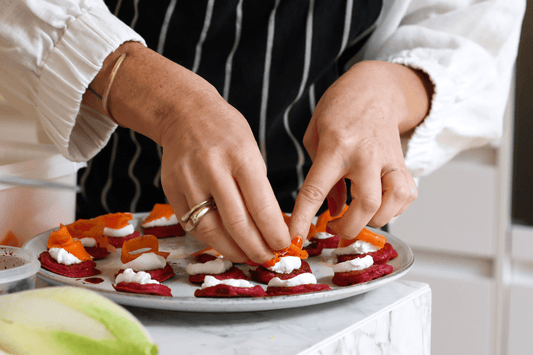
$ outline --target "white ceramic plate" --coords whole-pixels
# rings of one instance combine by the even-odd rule
[[[198,312],[240,312],[259,311],[299,307],[323,303],[342,299],[369,291],[399,278],[408,272],[414,262],[413,252],[406,244],[397,238],[380,230],[372,230],[387,237],[388,241],[394,248],[398,252],[399,256],[388,263],[394,267],[393,273],[365,283],[344,287],[335,286],[331,281],[333,274],[332,267],[334,260],[331,256],[331,249],[325,249],[322,255],[307,259],[318,282],[329,285],[331,290],[307,294],[258,298],[194,298],[194,291],[199,287],[190,283],[185,268],[189,263],[194,262],[190,254],[205,247],[190,236],[161,239],[159,249],[171,253],[167,259],[177,275],[163,283],[171,288],[173,297],[168,297],[118,292],[113,289],[114,276],[120,268],[120,251],[113,253],[103,260],[96,261],[97,267],[103,273],[94,277],[104,279],[100,284],[94,284],[86,281],[82,278],[69,278],[51,272],[43,268],[38,272],[38,276],[45,281],[54,285],[82,287],[96,291],[122,305],[168,310]],[[37,254],[47,250],[47,241],[51,230],[36,236],[25,244],[24,248],[32,251]],[[139,231],[138,226],[148,213],[135,214],[133,223]],[[247,273],[250,267],[246,265],[237,266]]]

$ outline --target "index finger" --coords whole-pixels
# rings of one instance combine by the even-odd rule
[[[342,178],[345,173],[344,169],[345,163],[334,158],[333,159],[331,154],[318,154],[297,196],[294,209],[290,221],[290,230],[291,238],[300,237],[305,240],[313,219],[326,198],[329,192],[338,181]]]

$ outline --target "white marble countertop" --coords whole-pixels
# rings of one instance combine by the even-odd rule
[[[393,355],[397,354],[430,355],[431,301],[431,290],[427,284],[409,281],[400,279],[369,292],[342,300],[323,304],[282,310],[242,313],[198,313],[178,312],[129,307],[125,307],[143,323],[159,348],[161,355],[179,354],[210,355],[274,354],[278,355],[329,354],[360,354],[369,355],[380,354]]]

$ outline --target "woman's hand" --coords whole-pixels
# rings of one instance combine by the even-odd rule
[[[335,216],[341,212],[345,204],[347,191],[344,179],[350,179],[352,201],[344,216],[329,223],[329,227],[338,235],[347,239],[353,239],[367,225],[380,228],[394,217],[402,213],[417,196],[416,184],[405,165],[399,135],[409,132],[421,122],[428,112],[432,87],[425,75],[404,66],[385,62],[370,61],[356,64],[329,88],[318,103],[304,138],[304,145],[313,160],[313,164],[298,195],[290,226],[291,237],[305,236],[310,223],[326,197],[331,214]]]
[[[290,244],[288,229],[282,218],[281,210],[267,178],[265,165],[252,132],[245,118],[235,109],[228,104],[213,89],[191,93],[186,104],[182,105],[163,136],[162,182],[166,195],[178,216],[184,215],[189,209],[198,203],[213,196],[217,209],[206,214],[191,233],[205,244],[212,247],[234,262],[244,262],[249,259],[259,263],[266,262],[274,256],[271,251],[283,249]]]
[[[128,53],[116,76],[110,91],[108,105],[110,113],[117,122],[151,138],[163,147],[162,174],[161,179],[165,194],[179,219],[192,207],[210,198],[214,198],[217,208],[204,215],[191,233],[204,244],[213,248],[233,262],[245,262],[249,260],[262,264],[274,257],[272,250],[280,250],[290,245],[289,231],[283,219],[280,208],[267,178],[265,165],[252,132],[245,118],[219,95],[215,88],[199,76],[137,43],[126,43],[107,58],[102,69],[90,86],[98,92],[103,92],[116,59],[123,53]],[[85,93],[83,102],[101,111],[101,102],[89,93]]]

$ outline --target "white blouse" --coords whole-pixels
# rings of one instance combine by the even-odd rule
[[[502,122],[518,48],[521,26],[526,4],[526,0],[384,0],[379,25],[355,60],[375,59],[398,63],[422,70],[428,74],[435,87],[430,113],[404,144],[405,163],[415,178],[433,171],[463,150],[483,145],[501,138]],[[0,93],[16,108],[26,116],[37,118],[64,156],[74,161],[86,161],[98,153],[105,145],[116,127],[108,118],[82,105],[82,95],[100,69],[105,58],[126,41],[136,41],[145,44],[144,40],[128,26],[116,18],[101,0],[0,0]]]

